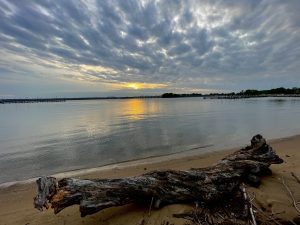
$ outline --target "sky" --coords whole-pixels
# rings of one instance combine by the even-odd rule
[[[34,0],[0,0],[0,98],[25,97],[59,97],[120,96],[155,95],[166,92],[183,93],[204,93],[238,91],[246,89],[268,89],[278,87],[300,87],[300,0],[294,0],[143,0]]]

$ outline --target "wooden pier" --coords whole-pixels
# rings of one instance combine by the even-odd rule
[[[46,98],[44,99],[0,99],[0,104],[6,104],[23,103],[41,103],[46,102],[44,103],[49,102],[64,102],[67,100],[63,98]]]

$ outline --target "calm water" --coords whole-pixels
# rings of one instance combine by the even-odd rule
[[[0,183],[26,179],[42,175],[49,175],[59,172],[77,169],[94,167],[127,160],[191,150],[204,151],[233,147],[246,144],[254,134],[261,133],[267,138],[273,138],[287,136],[300,133],[300,98],[275,98],[228,100],[207,100],[200,98],[182,98],[178,99],[141,99],[119,100],[74,101],[58,103],[10,104],[0,106]]]

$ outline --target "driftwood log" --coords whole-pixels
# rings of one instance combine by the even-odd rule
[[[146,173],[140,176],[117,179],[99,179],[85,180],[70,178],[66,178],[59,180],[53,177],[42,177],[37,180],[38,189],[38,193],[34,200],[34,207],[42,211],[44,207],[48,209],[50,204],[56,214],[68,206],[76,204],[80,205],[80,210],[81,216],[93,214],[103,209],[111,207],[125,205],[131,203],[153,204],[153,207],[158,208],[163,205],[178,203],[184,203],[195,202],[199,204],[208,206],[214,204],[219,201],[230,198],[238,193],[242,183],[247,183],[253,186],[260,186],[260,176],[271,175],[270,165],[284,162],[267,143],[261,135],[256,135],[251,140],[251,145],[237,151],[221,160],[216,164],[209,167],[192,169],[185,171],[165,170],[167,171],[157,171]]]

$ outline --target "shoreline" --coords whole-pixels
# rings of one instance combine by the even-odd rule
[[[133,166],[139,166],[156,163],[162,163],[169,160],[187,159],[191,157],[204,157],[210,154],[223,152],[229,154],[233,151],[241,148],[245,147],[250,144],[250,142],[240,146],[226,148],[222,149],[216,148],[206,149],[205,148],[209,147],[213,147],[215,145],[208,145],[196,147],[191,149],[173,153],[168,153],[155,156],[149,156],[141,158],[123,161],[115,163],[111,163],[104,165],[95,167],[79,169],[69,170],[52,174],[46,176],[51,176],[59,178],[70,177],[76,177],[85,176],[96,173],[108,170],[119,169],[125,168]],[[33,184],[40,176],[36,177],[33,177],[25,180],[5,182],[0,184],[0,190],[11,187],[16,185],[20,185]],[[266,140],[272,147],[272,143],[276,143],[282,141],[294,138],[300,138],[300,134],[296,134],[292,135],[278,138],[273,138]],[[204,149],[204,151],[200,152],[196,151],[198,149]]]
[[[72,206],[55,215],[51,209],[41,212],[33,208],[33,199],[36,193],[35,178],[29,180],[17,183],[0,189],[0,202],[6,203],[0,205],[0,225],[21,224],[47,224],[51,225],[58,224],[71,224],[80,225],[85,224],[96,225],[139,225],[141,220],[147,218],[147,225],[161,225],[162,221],[167,221],[176,225],[182,225],[187,221],[173,218],[173,213],[181,213],[192,208],[194,206],[177,204],[164,207],[159,210],[153,210],[148,217],[148,207],[144,206],[128,205],[104,210],[93,215],[82,218],[81,219],[78,206]],[[300,134],[296,135],[268,140],[267,141],[285,162],[282,164],[272,166],[273,175],[262,179],[262,185],[258,188],[248,188],[249,193],[254,194],[259,206],[268,212],[275,213],[282,219],[291,220],[298,216],[297,211],[294,209],[289,195],[282,185],[280,179],[284,178],[292,191],[296,200],[300,201],[300,192],[299,185],[290,174],[293,172],[300,178],[300,151],[298,150],[300,145]],[[82,179],[109,178],[118,178],[138,175],[155,170],[164,170],[168,169],[185,170],[192,168],[209,166],[219,161],[225,156],[238,149],[239,147],[227,149],[220,149],[216,151],[194,155],[175,154],[170,156],[149,158],[89,169],[73,171],[57,174],[55,176],[60,178],[67,175]],[[251,144],[246,142],[242,147]]]
[[[204,148],[212,146],[212,145],[198,147],[184,151],[177,152],[173,153],[168,153],[160,155],[154,156],[149,156],[142,158],[122,161],[117,163],[111,163],[101,166],[94,167],[90,168],[77,169],[60,172],[49,175],[47,175],[60,178],[77,176],[76,177],[84,175],[118,168],[119,169],[129,167],[133,164],[138,166],[150,164],[163,162],[169,160],[175,160],[181,157],[186,158],[186,157],[197,156],[209,154],[215,152],[224,151],[228,151],[229,149],[218,150],[208,149],[201,152],[195,152],[196,149],[204,149]],[[0,190],[4,188],[8,188],[15,185],[20,185],[34,183],[40,176],[34,177],[24,180],[16,181],[12,181],[0,183]]]
[[[216,99],[237,99],[260,98],[275,98],[279,97],[288,98],[299,98],[300,94],[266,94],[250,95],[236,94],[232,95],[228,94],[202,94],[198,93],[192,94],[183,94],[165,93],[161,95],[137,96],[127,96],[119,97],[115,96],[107,97],[69,97],[47,98],[0,98],[0,104],[13,104],[36,103],[52,103],[56,102],[77,101],[102,100],[115,100],[138,99],[151,99],[155,98],[156,99],[161,98],[165,99],[176,98],[191,98]]]
[[[224,151],[224,150],[219,150],[207,149],[202,152],[196,152],[195,150],[213,146],[214,145],[207,145],[203,146],[196,147],[191,149],[173,153],[169,153],[153,156],[148,156],[136,159],[128,160],[123,161],[115,163],[111,163],[104,165],[95,167],[79,169],[69,170],[62,172],[55,173],[47,176],[52,176],[60,178],[66,177],[77,176],[98,172],[105,170],[109,170],[117,168],[125,168],[131,166],[132,163],[136,165],[142,165],[152,163],[157,163],[165,161],[170,160],[176,159],[180,157],[187,157],[197,155],[205,155],[217,151]],[[33,183],[40,177],[34,177],[25,180],[15,181],[0,183],[0,189],[10,187],[14,185],[19,185]],[[225,151],[228,150],[229,149],[225,149]]]

